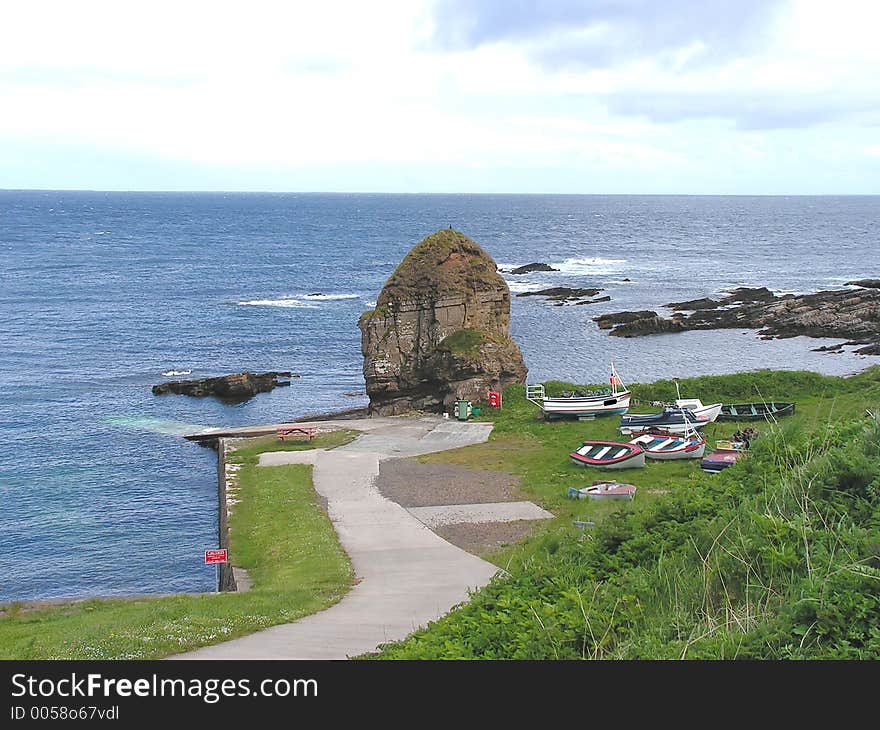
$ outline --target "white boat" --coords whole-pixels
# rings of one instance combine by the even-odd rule
[[[546,397],[544,384],[534,384],[526,386],[526,398],[540,408],[546,418],[582,418],[603,415],[623,415],[629,408],[631,393],[623,384],[612,363],[610,382],[611,387],[609,391],[592,394],[552,397]]]
[[[707,423],[715,421],[721,413],[722,403],[717,403],[709,405],[705,405],[698,399],[677,399],[675,402],[676,407],[686,409],[692,412],[696,417],[698,421]]]
[[[579,489],[570,486],[568,492],[569,496],[575,497],[581,499],[588,498],[594,500],[625,500],[629,501],[633,500],[637,487],[633,485],[620,483],[613,481],[594,481],[592,486]]]

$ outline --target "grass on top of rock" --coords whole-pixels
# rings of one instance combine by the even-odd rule
[[[469,355],[477,353],[484,340],[484,336],[481,331],[473,328],[465,328],[457,331],[447,336],[437,345],[437,349],[442,350],[448,350],[454,354]]]
[[[880,411],[880,366],[847,379],[804,372],[759,372],[681,380],[682,397],[700,397],[704,402],[795,401],[798,412],[775,423],[762,422],[748,458],[715,476],[700,471],[698,461],[649,462],[646,468],[609,472],[575,467],[567,454],[587,438],[621,439],[615,417],[586,422],[542,421],[520,386],[505,390],[503,411],[484,409],[480,417],[497,423],[488,443],[422,458],[500,469],[519,475],[521,489],[558,515],[534,536],[491,557],[509,572],[474,594],[471,601],[401,642],[384,647],[381,658],[880,658],[880,425],[873,415]],[[602,503],[565,499],[565,490],[607,477],[640,487],[632,503]],[[632,386],[636,412],[656,410],[648,404],[675,398],[673,381]],[[729,436],[742,424],[717,422],[706,429],[709,443]],[[571,523],[574,519],[596,522],[585,534]],[[548,393],[574,389],[570,384],[548,383]]]
[[[461,232],[448,228],[430,234],[410,250],[389,278],[378,298],[379,307],[398,301],[417,300],[429,296],[437,297],[447,294],[460,295],[463,289],[477,290],[506,288],[506,284],[496,269],[495,263],[486,251],[475,242]]]
[[[141,659],[157,658],[224,641],[322,610],[339,601],[352,585],[353,570],[325,513],[318,506],[311,479],[311,465],[292,465],[267,468],[256,467],[260,453],[265,451],[332,448],[352,440],[358,434],[342,430],[319,435],[310,443],[282,443],[272,438],[240,440],[228,462],[240,464],[238,502],[230,516],[230,557],[235,565],[246,568],[254,584],[249,592],[121,599],[96,599],[49,607],[8,604],[0,620],[0,659]]]

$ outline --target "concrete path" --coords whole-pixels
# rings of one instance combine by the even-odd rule
[[[491,430],[491,424],[463,423],[432,417],[412,418],[394,417],[338,422],[338,426],[366,431],[352,443],[330,451],[320,450],[269,453],[261,455],[260,466],[305,463],[314,464],[313,479],[316,491],[327,499],[328,511],[342,545],[352,561],[358,582],[338,604],[290,624],[281,625],[241,638],[173,657],[188,659],[342,659],[375,650],[379,644],[403,638],[467,598],[467,590],[487,584],[498,568],[446,542],[401,506],[383,497],[374,485],[381,459],[416,455],[486,441]]]
[[[554,515],[529,501],[463,504],[414,507],[406,508],[409,512],[427,526],[432,528],[447,524],[505,522],[524,520],[552,519]]]

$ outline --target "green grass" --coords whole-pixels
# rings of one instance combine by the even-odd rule
[[[0,620],[0,659],[52,659],[159,658],[247,634],[272,625],[292,621],[330,606],[346,593],[354,579],[350,563],[340,546],[331,523],[316,503],[309,465],[257,468],[259,452],[282,449],[331,448],[351,440],[356,435],[349,430],[318,435],[312,443],[280,443],[273,438],[250,440],[229,456],[229,460],[243,465],[239,473],[239,502],[230,515],[230,556],[234,564],[247,569],[254,584],[249,592],[76,602],[56,607],[33,609],[21,604],[10,604]]]
[[[501,468],[520,476],[523,491],[558,515],[523,543],[503,549],[489,558],[509,572],[473,595],[473,600],[401,643],[386,646],[383,658],[726,658],[878,658],[880,650],[880,426],[866,415],[866,407],[876,413],[880,404],[880,368],[874,367],[852,378],[832,378],[804,372],[764,372],[681,380],[682,396],[701,398],[704,403],[785,400],[797,403],[797,413],[774,424],[757,423],[760,433],[748,459],[716,476],[703,473],[695,461],[649,462],[646,468],[610,472],[578,469],[566,455],[586,438],[619,439],[616,417],[585,422],[542,422],[519,386],[505,390],[503,412],[484,409],[480,418],[497,423],[488,443],[424,457],[424,461],[447,461],[482,468]],[[634,502],[609,504],[566,500],[565,489],[609,476],[639,486]],[[649,401],[675,398],[673,382],[633,386],[637,411],[653,411]],[[729,436],[740,424],[720,422],[707,428],[708,441]],[[585,535],[571,524],[573,518],[597,522]],[[573,388],[570,384],[550,383],[548,393]]]
[[[437,349],[444,350],[449,350],[451,353],[469,355],[478,352],[480,347],[484,340],[484,334],[477,329],[467,328],[455,332],[447,336],[438,344]]]

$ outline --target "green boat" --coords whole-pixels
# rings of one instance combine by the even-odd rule
[[[761,402],[759,403],[731,404],[722,405],[717,421],[756,421],[777,418],[795,413],[795,404],[788,402]]]

